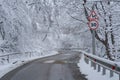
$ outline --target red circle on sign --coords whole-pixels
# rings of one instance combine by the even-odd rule
[[[99,26],[98,21],[94,20],[91,20],[88,24],[89,28],[92,30],[96,30],[98,27]],[[92,27],[93,23],[95,25],[96,26]]]

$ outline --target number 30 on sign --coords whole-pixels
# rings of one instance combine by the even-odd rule
[[[91,20],[88,24],[89,28],[92,30],[96,30],[98,27],[98,21],[94,20]]]

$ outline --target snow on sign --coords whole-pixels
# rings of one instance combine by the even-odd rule
[[[94,19],[94,20],[98,20],[98,17],[95,11],[91,11],[91,13],[89,17],[89,19],[90,21]]]
[[[88,25],[91,30],[96,30],[98,27],[98,21],[94,20],[90,20],[92,21],[89,21]]]

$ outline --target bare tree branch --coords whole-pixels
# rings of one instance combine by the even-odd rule
[[[67,12],[68,15],[72,18],[76,20],[84,23],[86,24],[88,23],[84,21],[74,17],[71,15],[69,15],[71,14]]]
[[[45,40],[47,37],[47,33],[46,33],[42,41],[46,41]]]

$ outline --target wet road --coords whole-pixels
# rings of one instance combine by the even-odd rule
[[[76,65],[80,58],[80,53],[76,52],[68,51],[63,51],[58,55],[57,55],[50,57],[36,60],[27,64],[12,71],[7,74],[0,79],[1,80],[86,80],[84,75],[79,72],[79,68],[76,66],[78,65]]]

